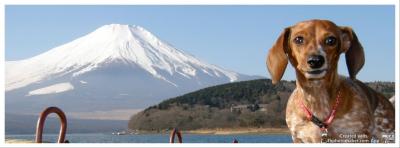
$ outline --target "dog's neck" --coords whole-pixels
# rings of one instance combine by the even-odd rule
[[[319,80],[308,80],[301,76],[302,75],[297,75],[296,87],[297,91],[300,91],[300,97],[306,107],[310,109],[314,114],[316,116],[322,120],[324,118],[328,115],[331,109],[334,104],[339,90],[340,84],[340,82],[339,77],[337,73],[333,73],[329,74],[323,79]]]

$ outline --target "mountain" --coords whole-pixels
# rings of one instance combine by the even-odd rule
[[[83,119],[76,119],[72,118],[72,119],[68,118],[67,134],[74,133],[111,133],[116,131],[120,131],[126,129],[127,121],[125,120],[105,120]],[[8,120],[5,120],[5,135],[14,134],[35,134],[36,130],[36,124],[38,119],[38,115],[23,115],[5,114],[5,118]],[[60,127],[60,122],[58,118],[54,118],[53,116],[49,116],[46,120],[45,127],[43,136],[49,133],[59,133]]]
[[[209,129],[228,128],[226,129],[237,128],[286,128],[285,115],[287,100],[294,89],[296,85],[294,81],[282,81],[275,85],[273,85],[270,79],[261,79],[257,80],[245,81],[220,85],[206,88],[177,97],[172,98],[165,100],[158,104],[147,108],[131,117],[128,125],[131,130],[160,131],[177,127],[178,128],[184,130]],[[373,82],[366,84],[373,89],[383,94],[388,98],[395,94],[395,82]]]
[[[141,109],[159,102],[164,99],[176,96],[210,86],[226,83],[259,78],[259,77],[240,74],[202,61],[189,54],[184,52],[161,40],[150,32],[139,26],[129,25],[112,24],[103,26],[84,36],[34,57],[18,61],[6,61],[5,88],[5,103],[6,113],[15,114],[30,114],[35,115],[48,106],[57,106],[64,110],[67,114],[73,112],[79,119],[79,113],[99,113],[127,109]]]

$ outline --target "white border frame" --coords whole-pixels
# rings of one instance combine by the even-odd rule
[[[1,146],[12,147],[94,147],[271,147],[327,147],[325,146],[334,147],[398,147],[400,142],[399,127],[399,107],[400,102],[399,97],[399,30],[399,0],[365,0],[361,1],[349,0],[337,0],[333,1],[315,0],[275,0],[271,1],[251,0],[205,0],[201,1],[189,0],[129,0],[131,1],[123,0],[101,0],[93,1],[89,0],[85,1],[81,0],[62,0],[58,1],[50,0],[0,0],[0,19],[2,23],[0,25],[0,32],[3,32],[0,36],[0,45],[2,50],[0,56],[0,85],[0,89],[5,91],[5,70],[4,64],[5,60],[5,13],[5,5],[395,5],[395,83],[396,127],[396,131],[396,143],[392,144],[294,144],[278,144],[274,143],[270,144],[247,144],[243,143],[235,144],[196,144],[192,143],[188,144],[143,144],[131,143],[119,144],[115,143],[105,144],[101,143],[89,144],[47,144],[5,144],[5,131],[4,127],[5,117],[4,91],[1,91],[1,100],[3,101],[0,106],[0,142]]]

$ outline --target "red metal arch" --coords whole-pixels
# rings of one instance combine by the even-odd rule
[[[176,128],[174,128],[170,135],[170,143],[174,143],[175,137],[176,134],[178,138],[178,142],[180,143],[184,142],[182,140],[182,135],[180,131]]]
[[[66,143],[65,138],[67,126],[67,120],[65,115],[63,111],[60,109],[56,107],[49,107],[45,109],[40,115],[37,122],[36,135],[36,143],[42,143],[42,135],[45,121],[48,115],[52,113],[56,113],[60,119],[61,125],[61,126],[58,139],[58,143]]]

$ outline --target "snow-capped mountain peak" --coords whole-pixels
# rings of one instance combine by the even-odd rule
[[[107,111],[125,109],[141,109],[157,103],[162,100],[180,95],[203,88],[220,84],[236,81],[255,79],[261,77],[243,75],[202,61],[189,54],[170,45],[142,27],[131,25],[110,24],[103,26],[88,34],[63,45],[54,48],[34,57],[18,61],[6,61],[6,85],[5,100],[7,113],[37,113],[49,106],[58,106],[66,112],[88,112]]]
[[[230,82],[239,80],[239,74],[201,61],[189,54],[175,48],[157,37],[142,27],[133,25],[110,24],[103,26],[88,34],[73,41],[50,50],[37,56],[24,60],[6,62],[6,91],[8,91],[27,86],[33,83],[39,83],[47,79],[60,77],[68,75],[75,77],[90,72],[110,63],[121,63],[127,65],[131,65],[143,69],[154,77],[164,81],[176,87],[180,86],[172,79],[178,75],[188,79],[192,79],[197,77],[202,74],[212,77],[225,77]],[[25,69],[29,66],[29,70]]]

